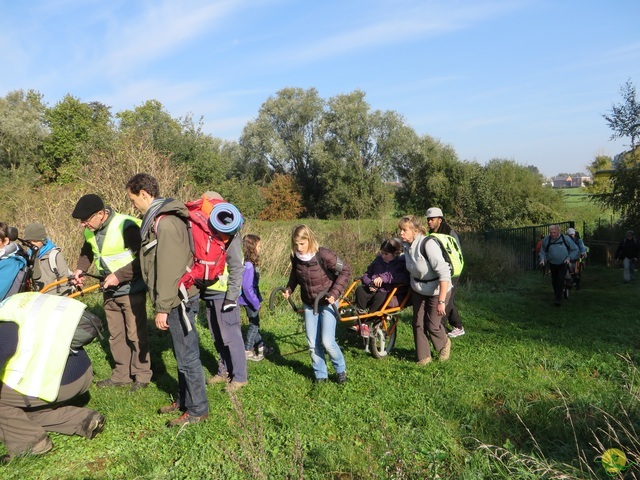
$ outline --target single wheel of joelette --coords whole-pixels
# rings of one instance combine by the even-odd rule
[[[386,357],[392,350],[395,344],[397,333],[397,328],[399,320],[397,316],[392,316],[394,317],[387,318],[373,326],[372,330],[369,337],[370,349],[373,357],[377,359]]]

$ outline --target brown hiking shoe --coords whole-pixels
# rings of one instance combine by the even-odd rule
[[[79,435],[89,439],[92,439],[103,430],[106,422],[106,417],[98,412],[94,411],[87,416],[83,421],[80,426],[80,427],[76,433]]]
[[[0,464],[8,464],[10,461],[19,456],[32,455],[43,455],[49,452],[53,449],[53,444],[50,438],[47,435],[23,452],[16,454],[10,454],[4,455],[0,457]]]
[[[179,408],[177,402],[172,402],[171,404],[160,407],[157,411],[158,414],[165,414],[174,412],[178,410]]]
[[[416,362],[417,365],[422,367],[432,362],[432,357],[430,356],[428,356]]]
[[[439,360],[441,361],[445,361],[449,360],[450,356],[451,346],[451,341],[447,336],[447,341],[445,345],[441,350],[439,356]]]
[[[166,424],[167,427],[173,427],[177,426],[180,427],[184,425],[191,424],[195,424],[207,419],[209,415],[205,414],[201,416],[191,416],[188,412],[184,412],[181,416],[173,420],[167,421]]]

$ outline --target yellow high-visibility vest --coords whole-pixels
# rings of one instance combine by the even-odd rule
[[[61,380],[70,351],[70,345],[78,324],[86,307],[84,303],[70,298],[31,292],[14,294],[0,304],[0,320],[15,322],[19,326],[17,352],[7,363],[1,374],[2,382],[23,395],[40,398],[49,402],[54,401],[58,396]]]
[[[130,263],[134,260],[135,256],[131,250],[125,247],[124,242],[124,223],[130,220],[140,226],[142,221],[137,218],[122,214],[116,213],[111,213],[112,218],[107,227],[103,244],[99,250],[94,232],[85,227],[84,234],[85,238],[92,248],[94,255],[94,263],[99,274],[112,273]],[[103,264],[108,268],[109,272],[105,272]]]

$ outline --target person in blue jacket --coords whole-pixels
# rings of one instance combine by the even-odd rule
[[[265,345],[262,337],[259,332],[260,324],[259,310],[261,305],[262,299],[259,287],[259,281],[260,277],[259,268],[259,261],[261,246],[261,241],[260,236],[249,234],[243,237],[244,267],[242,278],[242,287],[241,294],[239,298],[239,304],[244,307],[249,321],[249,325],[245,345],[245,353],[247,360],[255,361],[259,361],[273,353],[274,349]]]
[[[4,299],[11,294],[18,293],[19,285],[19,280],[18,275],[26,268],[27,262],[19,245],[10,241],[9,234],[9,226],[5,223],[0,221],[0,300]]]

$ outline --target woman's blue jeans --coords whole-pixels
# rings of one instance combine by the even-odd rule
[[[326,379],[328,375],[327,367],[325,359],[325,353],[328,354],[336,373],[341,373],[347,370],[344,357],[335,339],[335,335],[337,320],[336,315],[331,305],[320,305],[316,316],[312,307],[304,304],[304,315],[306,335],[314,372],[317,379]]]

